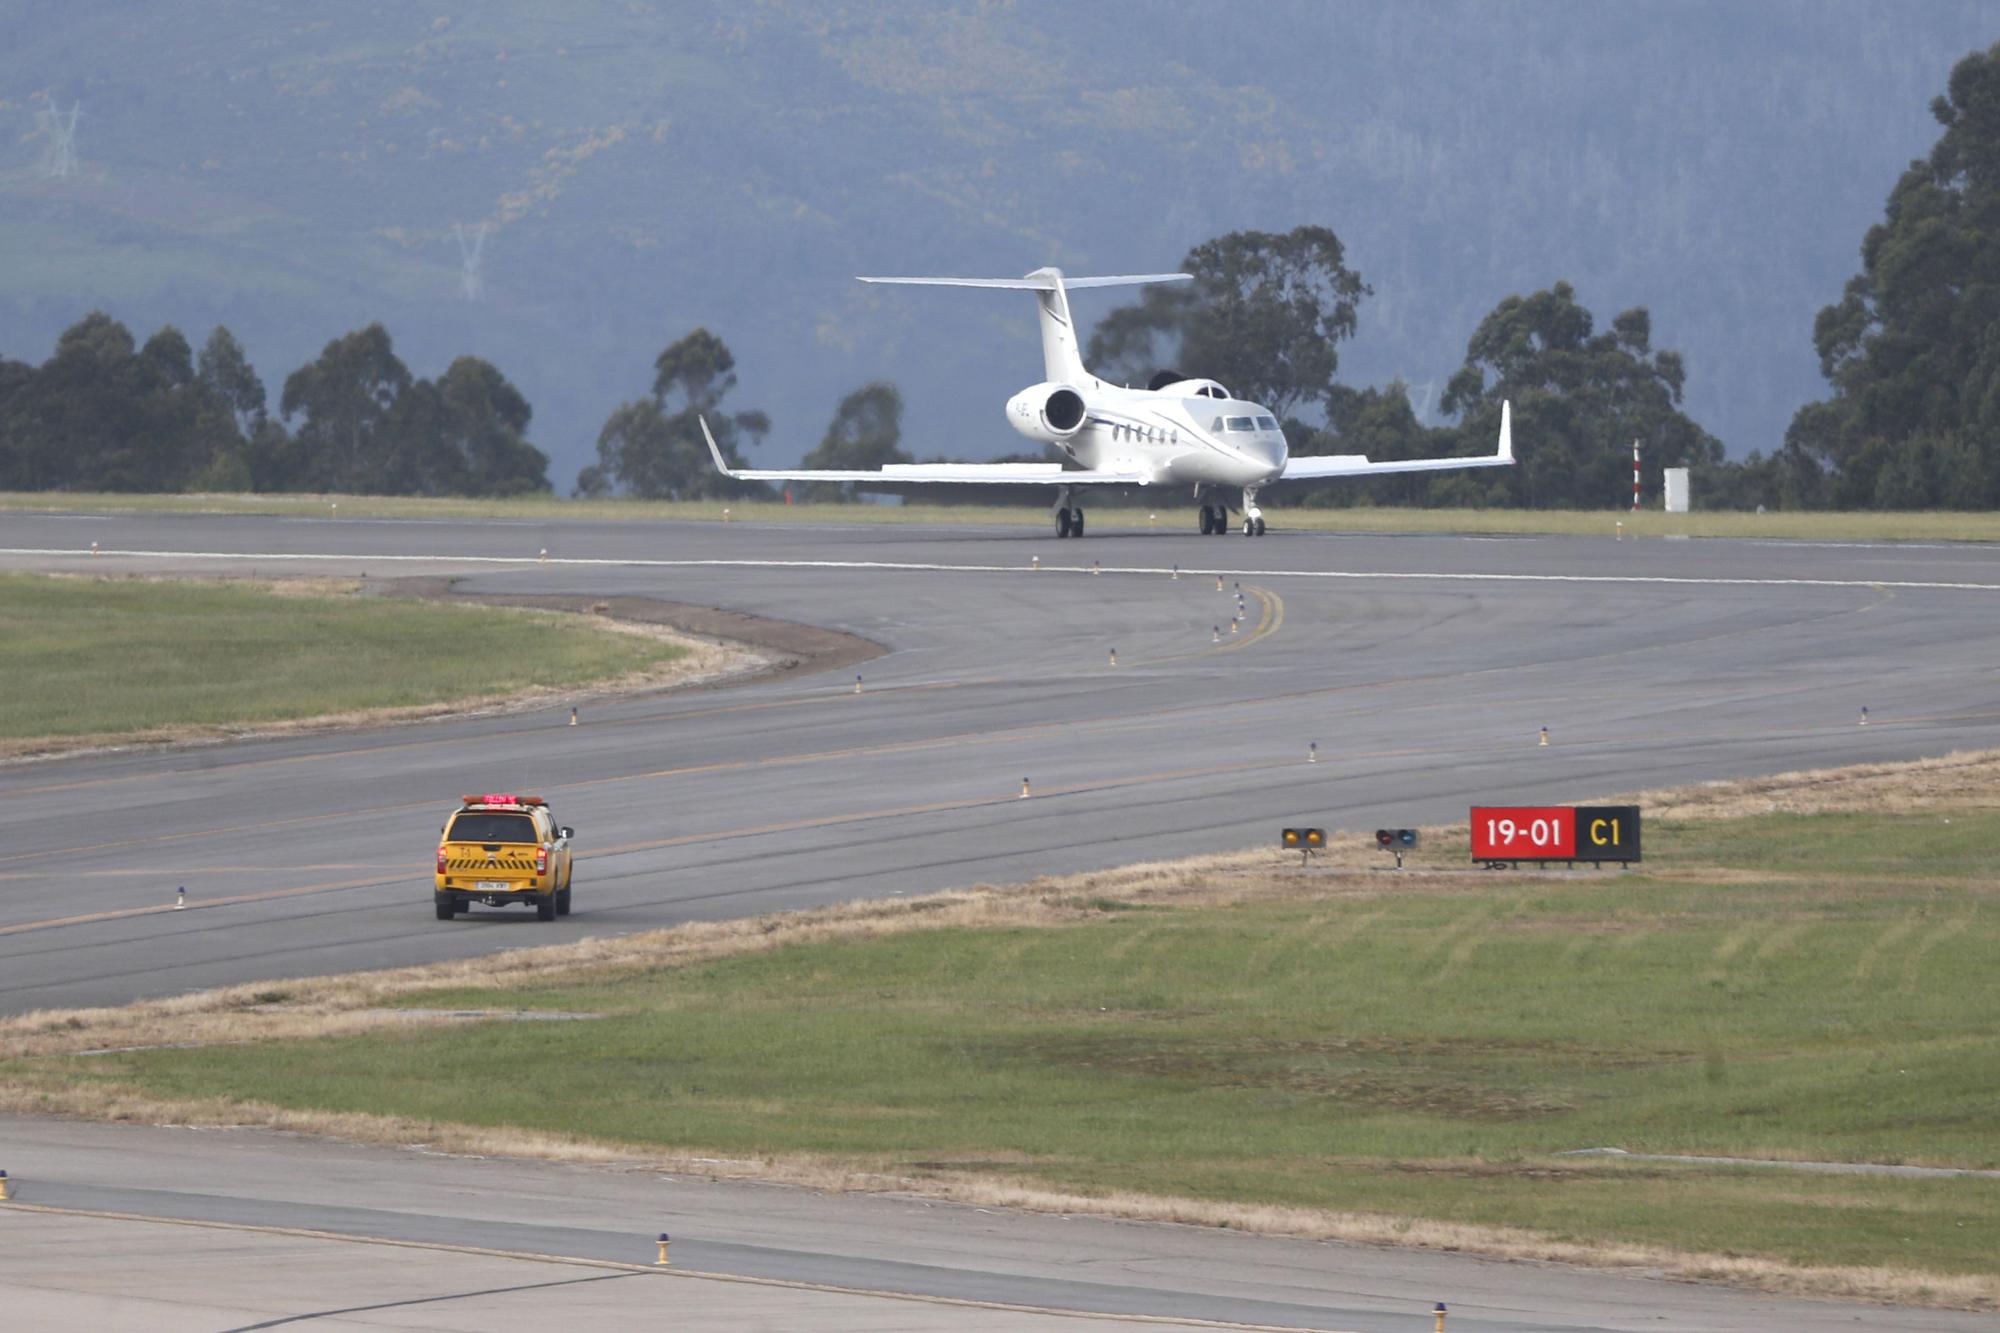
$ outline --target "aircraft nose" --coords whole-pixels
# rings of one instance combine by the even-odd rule
[[[1282,435],[1270,435],[1255,439],[1246,445],[1244,452],[1253,459],[1274,470],[1282,469],[1287,460],[1287,445]]]

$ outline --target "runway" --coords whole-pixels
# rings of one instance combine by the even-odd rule
[[[1289,823],[1354,829],[1462,820],[1470,803],[1578,799],[1680,782],[2000,744],[2000,557],[1981,548],[1413,537],[1133,535],[1065,542],[1017,529],[334,521],[166,516],[7,516],[4,563],[17,568],[391,576],[460,571],[472,590],[642,594],[841,629],[884,645],[856,696],[850,673],[592,704],[572,729],[565,708],[363,732],[9,765],[0,774],[10,824],[35,831],[0,871],[0,1010],[109,1003],[240,981],[397,965],[675,923],[989,882],[1258,844]],[[534,790],[578,830],[577,914],[553,926],[493,912],[439,927],[428,911],[428,870],[435,832],[458,792]],[[184,884],[190,911],[168,910]]]

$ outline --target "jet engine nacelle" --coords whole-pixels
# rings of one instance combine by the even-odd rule
[[[1087,414],[1085,399],[1076,389],[1058,382],[1044,382],[1023,390],[1008,400],[1007,413],[1009,424],[1027,438],[1045,444],[1062,444],[1074,437],[1084,424]]]

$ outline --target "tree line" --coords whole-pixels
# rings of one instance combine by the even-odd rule
[[[265,386],[227,327],[215,327],[197,355],[179,329],[165,325],[139,346],[125,324],[95,311],[63,332],[50,359],[38,367],[0,358],[0,489],[143,491],[322,491],[425,495],[514,495],[548,490],[548,457],[525,439],[532,413],[526,399],[490,362],[460,356],[435,380],[415,378],[395,353],[388,333],[377,323],[329,342],[317,359],[286,377],[276,418],[270,413]]]
[[[1831,396],[1798,410],[1769,469],[1791,502],[1847,508],[1990,508],[2000,504],[2000,44],[1960,59],[1930,110],[1943,131],[1927,157],[1910,163],[1888,195],[1883,221],[1868,229],[1861,244],[1862,270],[1817,318],[1812,337]]]
[[[1166,368],[1215,379],[1280,415],[1294,453],[1363,453],[1377,460],[1491,452],[1504,399],[1515,405],[1516,468],[1370,478],[1305,488],[1305,503],[1601,508],[1626,496],[1632,441],[1640,441],[1648,491],[1657,494],[1664,467],[1690,467],[1703,507],[1986,508],[2000,504],[2000,44],[1960,60],[1931,109],[1944,131],[1929,155],[1906,169],[1861,245],[1862,269],[1811,331],[1831,395],[1798,410],[1779,449],[1736,461],[1682,409],[1687,367],[1679,352],[1654,346],[1648,309],[1629,308],[1602,325],[1567,281],[1501,301],[1476,327],[1439,404],[1445,425],[1419,422],[1402,384],[1358,389],[1338,381],[1340,344],[1356,335],[1371,291],[1330,227],[1235,232],[1194,247],[1181,264],[1195,281],[1153,288],[1098,323],[1085,358],[1104,379],[1145,384]],[[434,381],[411,377],[379,323],[341,337],[286,379],[276,418],[236,338],[219,326],[198,353],[169,325],[138,346],[123,324],[94,312],[65,332],[40,368],[0,358],[0,489],[308,490],[437,495],[507,495],[550,490],[546,455],[527,441],[530,405],[491,363],[462,356]],[[770,496],[770,487],[727,479],[712,468],[697,418],[706,418],[733,467],[773,429],[768,413],[724,403],[738,384],[734,357],[720,336],[698,327],[659,353],[651,392],[615,407],[573,493],[681,498]],[[892,384],[876,381],[848,393],[802,467],[866,470],[913,459],[901,444],[902,397]],[[850,486],[796,486],[800,499],[851,499]],[[941,498],[990,498],[971,486]]]

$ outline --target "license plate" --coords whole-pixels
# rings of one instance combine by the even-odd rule
[[[501,891],[508,890],[513,887],[509,882],[501,881],[477,881],[475,886],[478,890],[489,891]]]

